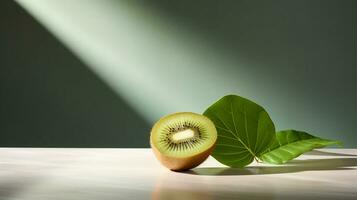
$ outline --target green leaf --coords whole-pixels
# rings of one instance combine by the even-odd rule
[[[329,145],[341,145],[341,142],[339,141],[324,139],[316,137],[305,132],[293,130],[283,130],[285,131],[280,131],[276,133],[276,139],[272,145],[267,151],[266,153],[262,154],[259,158],[263,161],[267,163],[276,164],[282,164],[286,162],[295,158],[304,153],[312,150],[315,148],[320,148],[325,147]]]
[[[275,139],[275,127],[267,112],[262,107],[247,99],[234,95],[228,95],[219,100],[207,109],[204,113],[204,115],[211,119],[214,123],[217,129],[218,135],[216,146],[212,154],[213,157],[221,163],[231,167],[243,167],[249,164],[264,151],[265,153]]]

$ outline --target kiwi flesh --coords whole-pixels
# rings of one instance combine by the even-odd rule
[[[158,160],[166,167],[174,171],[181,171],[190,169],[195,167],[202,163],[209,156],[213,150],[217,139],[217,132],[213,122],[208,118],[200,114],[188,112],[181,112],[165,116],[155,123],[151,131],[150,139],[150,143],[154,153]]]

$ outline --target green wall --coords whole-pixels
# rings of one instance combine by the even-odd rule
[[[69,147],[139,147],[148,146],[148,133],[150,129],[148,124],[116,94],[71,53],[65,47],[13,1],[0,1],[0,116],[0,146]]]
[[[88,54],[81,54],[73,49],[63,46],[63,42],[70,46],[68,40],[59,42],[52,34],[60,38],[55,31],[49,32],[19,6],[12,2],[1,2],[0,61],[0,146],[76,146],[129,147],[148,146],[147,138],[151,123],[161,115],[176,111],[189,110],[200,112],[211,103],[227,93],[236,93],[249,98],[264,106],[270,113],[278,129],[292,128],[304,130],[318,136],[342,140],[346,147],[357,147],[357,135],[355,131],[357,105],[356,79],[357,71],[356,48],[357,44],[356,1],[311,1],[305,0],[285,1],[165,1],[156,0],[143,2],[137,1],[120,1],[117,6],[120,13],[123,4],[131,9],[129,13],[133,15],[135,8],[149,17],[141,19],[139,14],[135,22],[144,21],[139,26],[146,26],[138,39],[148,38],[148,44],[136,43],[134,47],[128,48],[128,54],[137,54],[132,58],[141,61],[149,73],[158,71],[166,75],[176,71],[185,73],[177,84],[170,85],[166,80],[168,76],[162,77],[172,90],[172,101],[165,99],[167,88],[157,88],[160,94],[146,95],[139,99],[140,93],[145,94],[146,88],[134,90],[130,88],[124,91],[120,81],[109,88],[103,75],[99,77],[88,65],[78,59],[88,61]],[[169,38],[166,33],[180,29],[176,39]],[[154,14],[164,21],[146,21]],[[160,41],[168,45],[152,47],[153,41]],[[158,23],[164,24],[164,31],[155,32]],[[148,75],[146,84],[158,79]],[[117,34],[124,42],[130,36]],[[88,18],[89,23],[95,24],[100,22]],[[113,30],[120,32],[121,27],[112,26]],[[97,68],[101,71],[107,62],[97,62],[104,65]],[[80,16],[85,16],[85,12],[78,12]],[[95,19],[100,19],[101,14],[97,14]],[[135,79],[126,75],[127,80]],[[147,27],[152,29],[145,33]],[[161,97],[153,100],[153,96]],[[117,84],[120,89],[115,91]]]

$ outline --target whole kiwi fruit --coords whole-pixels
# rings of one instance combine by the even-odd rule
[[[202,163],[210,155],[214,148],[217,138],[217,132],[213,122],[208,118],[200,114],[189,112],[180,112],[165,116],[155,123],[151,131],[150,138],[150,143],[154,153],[158,160],[165,166],[171,170],[176,171],[181,171],[190,169],[195,167]]]

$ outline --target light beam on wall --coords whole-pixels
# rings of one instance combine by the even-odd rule
[[[248,58],[233,49],[225,49],[218,40],[210,39],[212,35],[200,30],[187,25],[184,20],[164,12],[147,2],[104,0],[60,0],[16,0],[19,4],[40,22],[115,91],[135,109],[150,122],[156,121],[161,116],[169,113],[181,111],[191,111],[200,113],[218,98],[231,93],[235,93],[253,100],[266,108],[274,121],[277,129],[296,128],[318,134],[323,137],[349,140],[348,132],[353,132],[354,125],[351,119],[353,112],[345,116],[340,113],[344,109],[329,109],[338,107],[333,98],[322,97],[313,91],[330,89],[317,81],[310,81],[308,77],[314,77],[309,74],[301,80],[307,83],[300,86],[300,79],[290,82],[296,74],[285,71],[291,69],[298,70],[300,62],[294,66],[290,66],[289,55],[294,52],[281,57],[285,62],[278,61],[269,64],[281,66],[277,68],[266,63],[255,60],[255,55]],[[250,18],[243,24],[235,24],[235,20],[225,25],[232,26],[238,29],[242,28],[242,33],[251,34],[258,30],[264,32],[256,36],[264,36],[266,30],[270,30],[270,24],[266,24],[268,29],[252,29],[246,33],[243,29],[250,27]],[[264,40],[254,47],[254,37],[248,37],[247,46],[252,42],[252,49],[265,46]],[[309,92],[303,92],[311,84],[319,85]],[[279,37],[272,37],[268,36],[264,39],[279,42]],[[271,48],[274,53],[274,42],[271,46],[260,52],[260,56]],[[265,23],[259,20],[251,26],[260,26]],[[294,41],[286,44],[290,47],[296,45]],[[336,133],[343,131],[347,133],[340,135],[336,138]],[[285,23],[278,30],[286,30]],[[245,47],[237,48],[244,53]],[[273,55],[280,57],[279,51]],[[300,70],[302,76],[307,73]],[[313,60],[312,64],[319,61]],[[349,124],[343,123],[349,120]]]
[[[29,1],[20,0],[16,1],[27,10],[56,36],[60,40],[116,91],[132,106],[148,120],[153,121],[165,114],[178,111],[190,111],[201,112],[210,104],[225,94],[235,92],[248,96],[253,94],[249,92],[249,84],[256,85],[255,81],[249,79],[249,75],[243,72],[235,73],[224,71],[224,65],[238,65],[238,63],[230,63],[219,55],[215,49],[208,47],[203,39],[176,24],[172,23],[153,9],[146,9],[130,2],[109,0],[105,1],[71,0],[58,1],[36,0]]]

